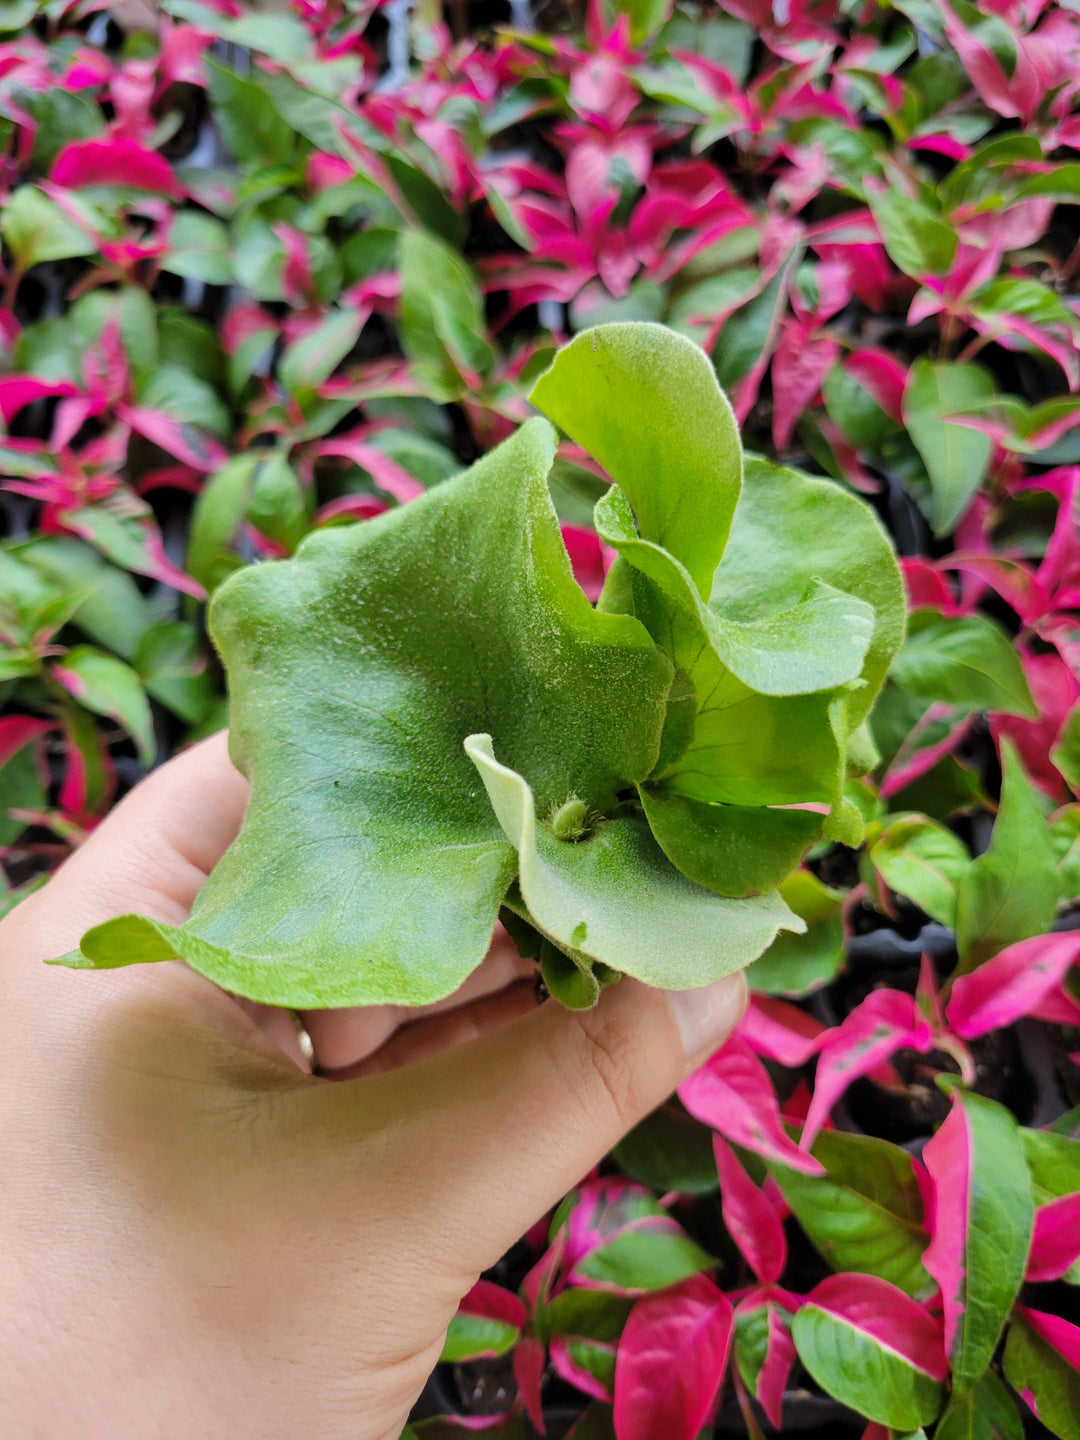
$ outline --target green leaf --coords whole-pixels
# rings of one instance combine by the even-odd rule
[[[124,662],[91,646],[81,645],[70,649],[57,667],[62,673],[65,687],[81,705],[95,713],[116,720],[136,741],[140,759],[145,764],[151,764],[157,751],[152,718],[144,689],[135,671]]]
[[[754,806],[714,804],[657,788],[642,787],[640,792],[643,809],[655,839],[665,853],[686,877],[722,895],[741,896],[776,887],[798,866],[809,846],[821,836],[822,818],[816,812]]]
[[[402,285],[398,322],[400,342],[432,400],[453,400],[470,388],[474,388],[491,367],[495,356],[487,340],[482,297],[471,269],[453,247],[427,231],[405,230],[400,237],[399,264]]]
[[[624,14],[629,17],[631,41],[636,46],[640,45],[670,18],[673,8],[673,0],[615,0],[614,7],[617,14]]]
[[[866,186],[869,204],[889,256],[904,273],[914,278],[920,278],[925,275],[946,275],[951,268],[956,253],[957,237],[952,225],[920,200],[905,194],[899,183]]]
[[[701,350],[657,326],[625,324],[584,333],[564,349],[533,390],[532,399],[601,461],[616,483],[597,505],[596,524],[603,538],[621,553],[601,601],[602,610],[634,612],[669,655],[677,671],[658,774],[641,796],[652,831],[676,867],[699,883],[729,896],[768,890],[787,874],[821,828],[812,812],[771,810],[764,807],[834,799],[842,766],[831,714],[833,694],[816,694],[813,701],[777,703],[771,698],[830,691],[861,677],[877,620],[868,600],[843,592],[837,570],[861,572],[851,553],[845,566],[825,543],[816,556],[826,577],[806,571],[755,598],[736,555],[726,588],[727,558],[713,577],[739,492],[737,438],[732,417]],[[789,774],[783,774],[775,737],[786,728],[800,731],[805,744]],[[678,426],[679,407],[691,400],[698,423],[694,432]],[[688,518],[702,512],[712,520],[712,534]],[[776,591],[786,585],[788,605],[777,604]],[[897,580],[897,619],[903,624]]]
[[[743,488],[722,563],[714,578],[710,607],[737,619],[786,610],[802,599],[815,579],[874,608],[874,630],[860,673],[864,686],[848,696],[848,722],[851,732],[866,718],[904,635],[906,603],[892,544],[872,509],[864,501],[833,483],[750,456],[746,464]]]
[[[17,269],[21,272],[38,263],[90,256],[96,253],[96,244],[63,213],[53,200],[32,185],[24,185],[15,190],[0,214],[0,231],[13,257]]]
[[[1062,892],[1061,900],[1070,901],[1080,894],[1080,805],[1069,805],[1056,814],[1050,826],[1051,841],[1057,860]]]
[[[259,452],[250,452],[236,456],[206,481],[196,500],[192,515],[185,564],[187,571],[211,594],[239,564],[239,559],[228,547],[244,519],[250,500],[256,469],[262,457]]]
[[[609,1292],[569,1286],[562,1290],[544,1307],[537,1318],[545,1338],[552,1335],[576,1335],[603,1342],[611,1342],[618,1339],[629,1315],[632,1302],[629,1298],[616,1295]]]
[[[1024,1440],[1024,1429],[1015,1405],[1005,1386],[993,1370],[986,1370],[973,1389],[962,1396],[954,1397],[942,1416],[934,1433],[934,1440]]]
[[[444,445],[428,437],[406,429],[389,426],[373,431],[367,439],[370,446],[395,460],[427,488],[461,472],[463,466],[454,453]]]
[[[182,621],[165,621],[146,630],[140,639],[133,657],[133,667],[149,694],[190,725],[198,723],[208,711],[218,692],[207,669],[207,658],[194,627]]]
[[[648,1293],[669,1288],[694,1274],[714,1268],[717,1262],[672,1221],[665,1217],[657,1220],[646,1219],[622,1228],[579,1260],[573,1269],[575,1278],[626,1293]]]
[[[292,66],[310,57],[312,49],[312,35],[295,15],[263,13],[242,14],[221,27],[222,38],[240,47],[257,51],[287,66]]]
[[[511,1351],[520,1338],[519,1328],[508,1321],[458,1312],[451,1320],[440,1358],[441,1363],[457,1363],[479,1358],[495,1358]]]
[[[0,33],[8,33],[24,30],[36,16],[42,7],[42,0],[6,0],[0,12]]]
[[[522,776],[495,758],[490,738],[479,734],[467,741],[467,750],[478,769],[505,834],[518,853],[519,884],[532,921],[555,944],[659,987],[696,988],[739,968],[764,950],[779,929],[801,926],[776,893],[737,901],[713,894],[683,877],[662,853],[644,821],[631,813],[599,820],[591,834],[579,841],[561,841],[538,822],[534,793]]]
[[[1017,1315],[1010,1326],[1005,1348],[1003,1366],[1006,1378],[1016,1392],[1034,1401],[1039,1419],[1059,1440],[1080,1440],[1080,1371],[1073,1368],[1063,1356]]]
[[[986,710],[1035,718],[1037,710],[1017,654],[1003,628],[983,615],[945,616],[931,609],[922,609],[912,615],[908,639],[892,663],[891,678],[912,696],[929,703],[945,702],[961,713]]]
[[[174,216],[169,235],[169,251],[162,261],[162,269],[169,273],[215,285],[228,285],[234,280],[228,231],[221,221],[200,211],[181,210]]]
[[[836,365],[827,375],[822,387],[822,393],[828,415],[849,441],[859,449],[879,451],[887,437],[895,433],[899,427],[858,380],[840,365]]]
[[[889,888],[915,902],[928,915],[951,928],[955,925],[958,886],[973,861],[966,846],[953,832],[922,815],[902,815],[890,821],[869,849],[869,858]]]
[[[78,588],[73,576],[46,573],[29,562],[24,552],[13,548],[0,548],[0,632],[10,653],[22,651],[37,670],[42,645],[74,614],[85,597],[85,591]]]
[[[710,1130],[673,1103],[660,1108],[637,1125],[615,1148],[611,1155],[626,1174],[662,1194],[674,1191],[686,1194],[702,1194],[714,1192],[719,1186]]]
[[[923,1261],[942,1289],[948,1351],[954,1394],[963,1394],[977,1382],[991,1361],[1023,1280],[1032,1238],[1033,1200],[1020,1132],[1012,1113],[1000,1104],[951,1084],[953,1110],[925,1148],[923,1158],[935,1185],[937,1220],[933,1241]]]
[[[246,78],[209,57],[205,57],[204,66],[208,79],[208,91],[216,124],[234,158],[244,165],[255,168],[265,164],[289,163],[296,143],[293,129],[264,88],[253,79]]]
[[[742,454],[734,415],[701,348],[661,327],[644,324],[616,324],[580,333],[559,355],[531,391],[530,400],[605,468],[630,501],[643,540],[663,548],[686,569],[702,598],[708,599],[714,571],[724,551],[741,488]]]
[[[186,425],[199,426],[225,439],[230,435],[231,419],[228,409],[211,385],[190,372],[173,366],[158,365],[138,389],[139,404],[147,408],[161,411]]]
[[[948,418],[991,399],[995,393],[994,380],[986,370],[975,364],[931,360],[920,356],[911,366],[902,401],[906,428],[924,463],[931,484],[928,517],[937,536],[949,535],[965,512],[986,476],[992,445],[990,437]]]
[[[815,991],[838,975],[843,962],[844,928],[842,914],[843,894],[824,885],[808,870],[798,869],[779,886],[780,894],[792,911],[806,922],[807,928],[804,934],[780,933],[767,952],[749,967],[746,978],[755,993],[799,998]]]
[[[970,971],[1012,943],[1048,931],[1055,915],[1060,889],[1057,859],[1044,816],[1013,745],[1005,739],[1001,744],[1003,775],[1001,802],[988,851],[976,858],[960,881],[957,899],[956,931],[962,972]]]
[[[159,358],[158,326],[163,314],[141,286],[128,285],[117,291],[101,289],[93,290],[76,301],[67,313],[64,323],[68,326],[78,353],[78,380],[82,380],[83,355],[86,350],[100,345],[105,331],[111,325],[118,326],[124,352],[137,379],[147,378],[157,369]]]
[[[816,1177],[770,1162],[768,1167],[805,1234],[827,1262],[838,1270],[874,1274],[916,1297],[926,1297],[935,1287],[921,1260],[929,1238],[923,1227],[923,1203],[911,1156],[900,1147],[875,1137],[823,1130],[812,1147],[813,1156],[825,1166],[826,1174]]]
[[[620,485],[614,485],[596,506],[596,530],[635,570],[652,582],[642,608],[661,612],[650,629],[661,645],[665,628],[681,622],[704,635],[720,664],[745,686],[764,696],[786,696],[831,690],[859,678],[874,630],[875,614],[872,605],[814,578],[792,607],[764,615],[749,615],[741,604],[735,617],[725,614],[721,598],[704,605],[687,570],[659,544],[639,537],[629,500]],[[669,646],[674,664],[690,658],[677,643]]]
[[[941,1407],[943,1385],[898,1353],[847,1320],[807,1300],[792,1319],[792,1332],[799,1358],[822,1389],[864,1417],[906,1432],[934,1420]]]
[[[219,591],[211,608],[211,628],[230,672],[233,756],[254,787],[241,835],[214,872],[184,928],[127,916],[99,927],[84,938],[83,961],[104,965],[178,956],[235,993],[293,1006],[426,1002],[454,991],[486,954],[497,910],[518,864],[461,742],[484,725],[529,779],[544,810],[577,793],[602,810],[654,764],[670,670],[635,620],[596,614],[574,582],[545,484],[555,439],[547,423],[535,420],[461,476],[364,525],[334,528],[310,536],[294,560],[242,570]],[[763,947],[788,916],[776,899],[738,904],[725,931],[730,908],[669,869],[641,822],[615,820],[601,830],[600,856],[632,867],[632,893],[606,896],[606,908],[618,916],[614,951],[622,969],[621,933],[643,928],[665,952],[647,959],[684,986],[699,984],[697,958],[721,974]],[[680,903],[637,918],[624,908],[658,879]],[[684,910],[711,921],[681,935]],[[576,913],[564,940],[578,947]],[[562,852],[591,852],[551,838]],[[436,555],[453,555],[453,565],[431,563]]]
[[[363,317],[357,310],[330,310],[315,327],[285,349],[278,366],[278,379],[293,396],[316,389],[324,383],[353,348],[361,330]]]
[[[1020,1132],[1026,1161],[1031,1175],[1033,1193],[1037,1207],[1069,1194],[1080,1193],[1080,1142],[1070,1136],[1022,1127]]]
[[[41,93],[19,87],[17,92],[19,106],[36,121],[33,155],[34,168],[40,174],[47,174],[60,151],[72,141],[95,137],[104,129],[104,121],[100,106],[83,94],[67,90],[57,83]],[[10,0],[6,1],[5,9],[10,8]]]
[[[27,822],[16,818],[9,813],[14,810],[39,810],[44,808],[47,796],[46,775],[40,750],[40,737],[32,734],[25,744],[8,757],[0,767],[0,846],[12,846],[27,827]],[[5,891],[0,893],[0,913],[6,913],[6,881]]]
[[[669,311],[668,323],[679,332],[698,343],[702,343],[713,327],[715,316],[737,310],[761,289],[762,272],[757,267],[739,266],[691,285],[675,299]],[[760,356],[760,349],[749,356],[750,363]]]
[[[800,259],[800,251],[797,247],[785,263],[760,291],[752,296],[746,304],[731,314],[723,326],[712,349],[712,358],[719,381],[724,386],[733,387],[746,376],[768,351],[786,306],[789,281]]]
[[[309,497],[283,452],[279,449],[269,454],[257,467],[245,516],[259,532],[280,546],[287,553],[292,553],[310,527],[310,512]]]

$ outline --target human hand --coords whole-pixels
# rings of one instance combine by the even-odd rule
[[[237,1001],[177,962],[88,974],[42,964],[76,945],[86,927],[132,909],[178,924],[239,826],[248,792],[219,735],[173,760],[133,791],[51,881],[0,923],[0,1156],[0,1434],[27,1440],[286,1440],[395,1440],[435,1361],[458,1302],[484,1270],[727,1036],[746,1003],[741,975],[704,990],[667,997],[624,979],[584,1014],[535,1003],[531,975],[504,938],[458,995],[426,1012],[378,1009],[305,1015],[319,1067],[338,1078],[310,1074],[291,1015]]]

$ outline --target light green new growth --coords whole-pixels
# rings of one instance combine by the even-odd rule
[[[246,821],[182,927],[128,915],[92,929],[65,963],[98,968],[179,957],[230,991],[261,1001],[303,1008],[380,1003],[425,1004],[453,992],[485,956],[500,906],[507,904],[556,995],[586,1005],[620,972],[673,989],[699,986],[751,962],[783,931],[805,928],[775,890],[822,832],[851,840],[860,823],[845,798],[848,739],[865,718],[903,634],[903,596],[895,558],[872,511],[832,483],[744,459],[734,419],[703,351],[661,325],[617,324],[579,334],[535,385],[533,403],[604,466],[614,482],[596,508],[598,532],[619,553],[596,609],[575,583],[547,487],[557,436],[546,420],[534,419],[469,470],[383,517],[309,536],[292,559],[241,570],[216,592],[209,623],[229,673],[233,759],[253,785]]]

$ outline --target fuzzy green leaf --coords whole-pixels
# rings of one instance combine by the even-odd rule
[[[533,922],[553,943],[657,986],[676,989],[697,988],[734,971],[762,952],[780,929],[799,929],[802,925],[775,892],[754,899],[734,900],[713,894],[686,879],[665,857],[642,819],[630,813],[601,820],[587,839],[560,841],[538,821],[534,792],[522,776],[495,758],[490,736],[476,735],[467,742],[467,750],[478,769],[506,837],[518,853],[520,889]]]
[[[866,718],[904,635],[906,607],[903,588],[891,541],[870,506],[834,483],[748,456],[743,488],[723,561],[714,578],[709,608],[733,619],[748,619],[789,609],[805,596],[815,580],[874,608],[874,626],[859,675],[864,686],[848,696],[848,725],[851,732]]]
[[[626,323],[584,331],[559,353],[554,364],[536,383],[529,399],[603,466],[631,502],[643,539],[663,548],[686,569],[702,597],[707,598],[713,574],[724,550],[741,486],[742,452],[734,417],[706,356],[697,345],[657,325]]]
[[[453,991],[484,957],[501,900],[517,864],[462,743],[482,725],[529,778],[545,808],[576,792],[602,809],[653,765],[670,671],[635,620],[596,614],[574,582],[545,484],[555,440],[548,424],[536,420],[463,475],[365,525],[327,530],[310,537],[293,561],[245,569],[218,591],[210,624],[230,671],[233,756],[254,787],[245,824],[182,928],[127,916],[94,929],[83,941],[84,962],[106,965],[177,955],[230,990],[272,1003],[307,1007],[373,1003],[422,1003]],[[778,901],[742,908],[754,937],[742,959],[764,947],[786,915]],[[686,985],[701,983],[680,960],[658,920],[654,937]],[[671,871],[671,883],[706,908],[723,904]],[[640,823],[633,833],[650,860],[659,854]],[[437,554],[453,555],[453,564],[431,564]],[[622,929],[636,929],[628,911]]]

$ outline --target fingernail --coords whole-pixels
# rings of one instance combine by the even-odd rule
[[[664,992],[680,1030],[684,1050],[688,1059],[704,1058],[721,1044],[738,1022],[746,1008],[748,992],[745,976],[740,972],[700,989]]]

